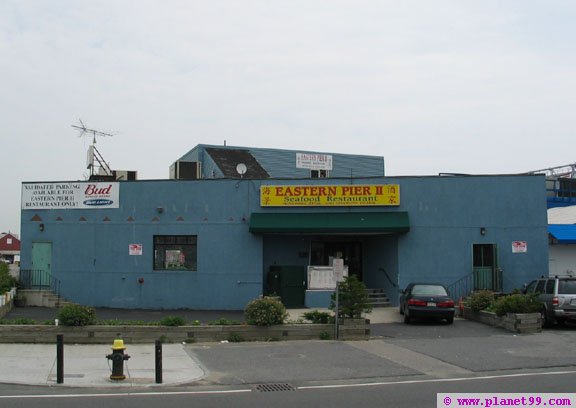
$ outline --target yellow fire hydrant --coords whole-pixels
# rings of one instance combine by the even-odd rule
[[[125,379],[126,377],[123,370],[124,366],[124,361],[128,360],[131,357],[123,352],[127,349],[126,348],[122,339],[118,338],[114,340],[112,347],[112,354],[107,355],[106,357],[108,360],[112,360],[112,374],[110,375],[110,379],[116,381],[120,381]]]

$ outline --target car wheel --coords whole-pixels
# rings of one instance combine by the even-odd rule
[[[402,307],[402,305],[400,305],[399,308],[399,313],[402,315],[404,315],[404,311]]]
[[[547,314],[545,310],[543,311],[541,311],[541,322],[542,328],[547,328],[552,326],[552,325],[549,318],[548,319]]]
[[[448,325],[449,324],[453,324],[454,320],[454,319],[453,315],[452,317],[450,317],[446,319]]]
[[[404,313],[404,322],[405,324],[409,324],[411,320],[411,319],[407,310],[405,310]]]

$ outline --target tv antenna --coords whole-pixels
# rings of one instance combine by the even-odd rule
[[[79,138],[80,137],[91,134],[93,139],[92,143],[88,149],[87,158],[87,167],[90,171],[90,179],[95,175],[95,167],[99,167],[98,175],[112,176],[113,173],[108,164],[96,147],[96,137],[112,137],[112,134],[99,131],[95,129],[87,128],[83,122],[79,119],[80,126],[76,125],[70,125],[74,128],[80,130]]]

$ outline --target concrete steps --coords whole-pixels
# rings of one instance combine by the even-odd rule
[[[71,303],[65,299],[55,294],[49,290],[25,289],[17,290],[19,294],[24,296],[26,300],[24,302],[26,306],[33,306],[44,307],[59,308]]]
[[[373,307],[387,307],[391,306],[390,300],[384,291],[384,289],[378,288],[373,288],[371,289],[367,289],[368,293],[369,299]]]

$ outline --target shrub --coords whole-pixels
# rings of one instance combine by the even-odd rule
[[[160,320],[160,325],[163,326],[171,326],[175,327],[178,326],[182,326],[186,324],[185,320],[181,317],[177,316],[166,316]]]
[[[0,262],[0,294],[3,294],[8,291],[13,287],[17,286],[17,280],[10,275],[8,266],[5,262]]]
[[[488,290],[483,290],[472,293],[466,300],[466,306],[470,308],[473,311],[478,312],[482,310],[485,310],[491,305],[495,298],[493,292]]]
[[[302,314],[302,317],[307,320],[313,323],[314,324],[325,324],[332,323],[334,320],[333,316],[328,312],[323,312],[316,310],[312,310],[314,311],[309,311]]]
[[[70,304],[63,307],[59,310],[58,315],[59,323],[65,326],[84,326],[94,324],[96,318],[95,309],[91,307],[73,304]]]
[[[536,313],[542,311],[542,304],[538,299],[538,294],[511,294],[511,295],[500,297],[493,302],[491,307],[492,311],[499,316],[503,316],[507,313]]]
[[[360,282],[355,275],[351,275],[344,278],[344,280],[338,284],[339,289],[338,292],[338,318],[361,318],[362,313],[368,313],[372,311],[372,306],[369,300],[368,293],[363,282]],[[336,292],[331,297],[330,310],[336,311]]]
[[[18,318],[10,320],[11,319],[0,319],[0,325],[34,325],[38,323],[34,320],[30,318],[22,317],[23,318]]]
[[[277,298],[263,297],[261,298],[255,299],[249,302],[245,309],[246,322],[251,325],[264,326],[283,324],[288,316],[285,306]]]
[[[321,340],[329,340],[330,338],[330,334],[327,332],[325,331],[320,333],[319,338]]]
[[[212,321],[208,322],[208,325],[238,325],[242,324],[242,323],[238,321],[232,320],[225,318],[219,318],[219,319]],[[200,323],[201,322],[198,322],[198,326]]]
[[[228,336],[227,340],[230,342],[244,342],[245,340],[241,335],[237,333],[231,332]]]
[[[150,322],[142,320],[132,320],[110,319],[98,319],[95,323],[96,325],[113,326],[157,326],[160,324],[156,322]]]

